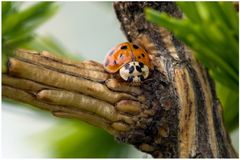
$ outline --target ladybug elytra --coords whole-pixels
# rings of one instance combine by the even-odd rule
[[[127,42],[125,42],[118,45],[111,50],[110,51],[107,55],[104,62],[104,67],[107,72],[111,73],[115,73],[119,71],[121,78],[128,82],[130,82],[137,83],[142,81],[148,77],[149,73],[149,69],[152,69],[152,65],[148,54],[144,49],[135,44]]]

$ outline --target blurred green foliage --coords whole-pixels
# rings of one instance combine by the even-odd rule
[[[61,121],[61,125],[57,125],[53,128],[47,132],[47,140],[49,143],[48,149],[49,147],[53,153],[54,157],[59,158],[80,158],[78,157],[87,158],[117,158],[115,157],[121,158],[128,157],[129,153],[130,146],[126,144],[120,144],[116,143],[116,140],[105,131],[103,130],[79,121],[77,120],[70,121]],[[62,133],[61,135],[55,133]]]
[[[238,105],[239,91],[238,93],[239,77],[238,73],[239,71],[239,32],[239,18],[232,2],[177,2],[177,4],[184,13],[184,17],[180,19],[175,18],[165,13],[161,13],[149,8],[145,9],[146,17],[149,21],[159,25],[165,27],[174,33],[174,35],[182,41],[192,49],[194,54],[209,70],[210,74],[216,83],[217,94],[224,108],[224,119],[226,127],[230,132],[238,126],[238,117],[239,113],[238,109]]]
[[[10,2],[4,1],[6,2],[2,2],[2,71],[5,72],[6,70],[6,65],[8,57],[11,56],[16,48],[22,47],[22,45],[28,45],[28,42],[32,41],[36,35],[34,32],[34,30],[55,14],[59,6],[52,2],[45,2],[37,3],[25,9],[20,11],[21,5],[24,2]],[[31,48],[30,45],[29,48]]]
[[[59,4],[52,2],[36,2],[24,8],[21,8],[24,2],[6,2],[2,2],[2,72],[6,72],[7,59],[12,55],[17,48],[22,48],[39,51],[46,50],[52,52],[50,53],[58,54],[71,59],[81,59],[81,56],[76,57],[63,47],[63,45],[56,39],[51,36],[44,36],[36,34],[35,30],[55,14],[59,8]],[[112,136],[101,129],[76,121],[67,119],[65,120],[58,120],[62,123],[47,131],[40,134],[42,137],[40,143],[48,143],[50,152],[52,153],[51,157],[65,158],[90,157],[100,158],[111,157],[123,157],[127,155],[129,151],[129,145],[120,144],[115,141]],[[8,99],[4,99],[4,103],[10,103],[14,105],[23,105],[22,103],[16,102]],[[39,115],[46,118],[46,114],[38,110]],[[32,108],[35,112],[38,109]],[[47,141],[42,141],[43,138]],[[32,144],[35,145],[36,141]],[[26,104],[25,106],[30,106]]]

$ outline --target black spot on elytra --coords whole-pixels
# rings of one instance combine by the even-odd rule
[[[138,75],[138,76],[142,82],[144,79],[143,75]]]
[[[133,73],[134,69],[134,66],[132,66],[129,68],[129,72],[130,74]]]
[[[144,65],[142,62],[139,62],[139,65],[142,69]]]
[[[132,82],[134,77],[133,76],[129,76],[127,80],[127,82]]]
[[[141,56],[138,56],[138,59],[141,59]]]
[[[109,65],[109,60],[108,59],[106,60],[104,65],[107,66]]]
[[[117,63],[115,59],[114,62],[115,66]]]
[[[130,66],[128,62],[124,67],[126,68],[124,69],[129,69],[129,65]]]
[[[144,59],[145,55],[142,53],[143,54],[141,54]]]
[[[125,50],[126,48],[127,50],[127,46],[121,46],[121,49]]]
[[[134,44],[133,44],[133,48],[136,49],[140,48],[136,45]]]
[[[137,71],[141,73],[142,71],[140,66],[136,66]]]

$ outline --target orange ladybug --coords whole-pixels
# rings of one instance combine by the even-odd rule
[[[131,82],[140,82],[147,78],[149,74],[149,70],[152,69],[152,65],[148,54],[144,49],[135,44],[129,42],[125,42],[118,45],[111,50],[110,51],[107,55],[104,61],[104,67],[107,72],[111,73],[115,73],[119,71],[120,76],[126,81]]]

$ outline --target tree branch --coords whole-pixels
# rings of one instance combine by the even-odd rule
[[[141,92],[139,88],[127,86],[123,83],[119,83],[114,77],[104,72],[102,65],[92,61],[79,62],[75,62],[54,57],[47,52],[38,53],[25,50],[18,50],[16,53],[14,58],[10,58],[8,64],[8,74],[3,74],[3,96],[31,104],[37,107],[51,111],[55,116],[74,117],[88,122],[99,127],[107,129],[111,133],[115,134],[119,131],[128,129],[133,120],[126,114],[137,114],[141,111],[141,107],[145,107],[141,103],[142,99],[140,95]],[[125,92],[120,92],[122,87]],[[113,91],[115,87],[118,92]],[[118,131],[113,131],[115,127]],[[112,89],[111,91],[107,86]]]
[[[17,50],[15,57],[9,59],[8,68],[8,73],[3,75],[3,96],[27,103],[40,108],[48,110],[58,117],[76,118],[96,126],[103,128],[116,137],[119,141],[132,144],[144,152],[150,153],[154,157],[237,157],[223,124],[221,106],[215,94],[214,85],[207,72],[195,59],[192,55],[190,50],[165,29],[151,24],[146,21],[143,12],[145,7],[151,7],[163,12],[166,12],[180,18],[181,13],[174,3],[158,2],[119,2],[114,4],[115,11],[125,33],[129,40],[142,46],[149,52],[155,68],[148,79],[139,86],[132,86],[122,81],[117,74],[109,74],[105,72],[101,64],[93,61],[76,62],[53,56],[47,52],[40,53],[23,50]]]
[[[147,22],[144,16],[144,7],[150,7],[162,12],[165,12],[173,16],[180,18],[182,17],[181,11],[177,8],[175,3],[161,2],[123,3],[119,2],[114,5],[117,16],[129,41],[140,44],[151,54],[153,62],[156,68],[163,76],[154,75],[159,78],[163,77],[168,85],[164,86],[160,83],[156,85],[157,82],[144,84],[144,94],[149,98],[155,100],[161,110],[159,114],[159,128],[166,127],[169,132],[168,136],[161,138],[161,143],[157,145],[161,148],[155,157],[235,157],[236,155],[232,147],[222,121],[222,109],[215,93],[215,87],[207,72],[195,59],[192,55],[189,49],[164,28],[156,26]],[[149,87],[149,91],[145,89]],[[168,110],[165,110],[167,105]],[[148,104],[150,106],[154,105]]]

